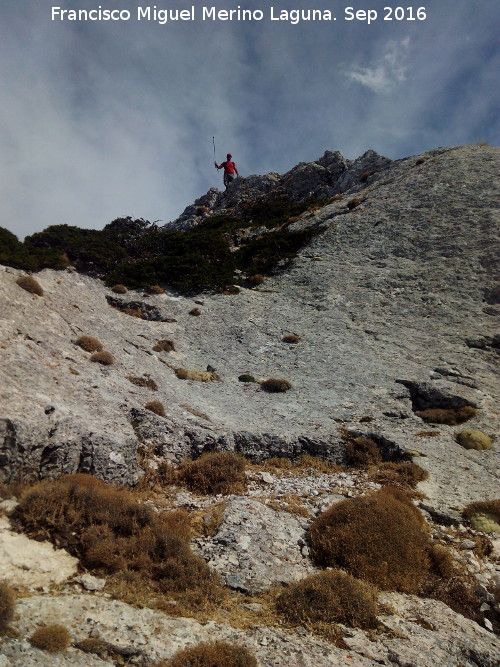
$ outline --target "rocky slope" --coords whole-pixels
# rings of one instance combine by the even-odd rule
[[[238,451],[258,463],[273,455],[295,458],[304,452],[341,462],[345,454],[345,432],[373,438],[386,458],[411,450],[430,477],[419,485],[420,503],[438,538],[451,542],[483,589],[483,604],[492,605],[500,585],[498,563],[475,556],[460,512],[468,503],[498,497],[498,441],[486,450],[464,449],[455,439],[463,428],[477,429],[494,438],[498,423],[498,290],[494,270],[498,252],[498,149],[484,145],[441,149],[394,163],[371,152],[353,163],[330,151],[314,163],[297,165],[289,174],[241,179],[224,194],[213,190],[189,207],[171,227],[185,230],[211,214],[236,211],[247,202],[284,193],[294,199],[343,196],[303,215],[287,228],[315,227],[322,230],[291,264],[254,289],[243,289],[237,294],[204,294],[192,299],[171,292],[146,298],[140,290],[118,297],[98,281],[71,271],[43,271],[35,276],[45,290],[42,298],[22,290],[15,281],[22,272],[7,267],[0,270],[1,325],[0,358],[0,474],[4,480],[47,477],[72,472],[89,472],[109,481],[132,484],[165,460],[174,462],[213,449]],[[78,640],[91,630],[69,615],[90,618],[109,643],[142,646],[132,664],[146,664],[171,656],[175,649],[216,634],[252,645],[262,665],[419,664],[472,665],[493,665],[499,646],[491,633],[438,603],[399,594],[386,594],[396,612],[383,620],[395,633],[370,642],[364,631],[351,631],[348,652],[303,634],[259,625],[257,610],[253,630],[238,630],[219,619],[217,627],[183,619],[165,619],[160,612],[139,611],[101,594],[75,595],[75,583],[68,583],[58,598],[51,595],[52,579],[38,583],[48,593],[22,600],[17,627],[24,638],[46,611],[72,625]],[[271,585],[300,578],[313,570],[303,538],[309,520],[335,500],[377,488],[361,472],[288,477],[256,470],[246,496],[231,496],[216,537],[198,539],[194,546],[214,568],[225,574],[227,586],[251,595]],[[426,424],[415,412],[429,408],[456,408],[474,406],[477,414],[466,425]],[[0,665],[50,664],[24,641],[9,640],[0,647]],[[75,342],[80,335],[96,336],[116,361],[107,367],[95,362]],[[237,380],[244,373],[261,380],[271,377],[286,378],[293,387],[285,393],[267,393],[257,384]],[[171,503],[196,511],[212,505],[214,501],[174,489]],[[220,378],[210,383],[177,378],[175,368],[205,370],[209,364]],[[113,664],[112,660],[91,658],[74,648],[51,664]],[[153,319],[138,319],[111,307],[109,297],[119,298],[123,307],[139,301]],[[153,399],[165,404],[166,417],[157,416],[143,406]],[[291,496],[304,498],[302,516],[288,513]],[[127,377],[153,378],[158,390],[134,385]],[[153,351],[156,341],[173,340],[173,352]],[[152,625],[172,643],[151,643]],[[293,345],[282,340],[288,333],[301,338]],[[119,628],[132,627],[131,636],[123,637]],[[105,619],[120,613],[120,624]],[[202,314],[189,314],[196,305]]]

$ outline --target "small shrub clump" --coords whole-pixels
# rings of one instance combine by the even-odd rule
[[[253,375],[247,374],[241,374],[243,375],[238,376],[238,381],[246,383],[254,383],[257,381],[256,380]]]
[[[146,288],[146,292],[151,295],[158,295],[163,294],[165,293],[165,289],[158,285],[151,285],[147,287]]]
[[[27,275],[17,278],[16,283],[23,289],[31,293],[39,296],[43,296],[44,292],[43,288],[37,280],[31,276]]]
[[[111,287],[111,291],[115,293],[121,294],[125,294],[129,291],[128,290],[125,285],[121,284],[116,284]]]
[[[247,283],[252,287],[255,287],[260,285],[264,282],[265,278],[264,275],[260,274],[252,274],[254,275],[250,275],[247,279]]]
[[[153,351],[159,352],[163,351],[168,352],[175,351],[175,346],[173,340],[163,339],[158,341],[157,342],[153,347]]]
[[[189,313],[192,316],[200,316],[201,314],[201,310],[198,308],[194,308],[190,310]]]
[[[90,358],[91,361],[99,363],[103,365],[111,365],[115,362],[113,355],[109,352],[103,350],[101,351],[97,351],[92,354]]]
[[[495,532],[500,533],[500,499],[494,499],[492,500],[473,502],[466,507],[463,512],[464,517],[469,521],[473,529],[481,532],[490,533]]]
[[[30,643],[37,648],[50,652],[56,652],[63,651],[68,648],[71,642],[71,635],[65,626],[55,624],[39,628],[29,639]]]
[[[380,464],[371,476],[372,481],[385,486],[390,486],[402,489],[414,489],[419,482],[426,480],[429,476],[428,472],[413,462],[385,462]]]
[[[237,493],[244,491],[246,484],[245,467],[246,463],[244,458],[232,452],[214,452],[203,454],[197,459],[181,463],[177,472],[177,480],[194,492],[209,495]]]
[[[15,597],[13,592],[9,586],[5,582],[0,582],[0,635],[4,632],[9,624],[13,620],[15,605]]]
[[[347,202],[347,208],[350,210],[352,210],[358,206],[362,203],[362,200],[359,198],[353,198]]]
[[[435,424],[458,425],[474,417],[476,413],[476,409],[472,406],[464,406],[460,408],[451,408],[447,409],[443,408],[429,408],[425,410],[415,412],[415,414],[427,423]]]
[[[473,449],[479,451],[489,449],[493,443],[493,439],[484,433],[476,429],[465,429],[455,435],[455,439],[460,445],[466,449]]]
[[[198,644],[191,648],[184,649],[179,651],[174,655],[169,663],[169,667],[258,667],[257,660],[246,647],[239,645],[234,645],[224,642],[217,641]]]
[[[345,569],[354,576],[384,589],[413,593],[417,592],[430,567],[430,538],[422,515],[405,493],[388,487],[384,487],[376,492],[337,503],[315,519],[309,528],[308,535],[312,558],[319,565]]]
[[[282,341],[283,342],[290,344],[295,344],[299,342],[300,340],[300,336],[293,334],[288,334],[283,336]]]
[[[372,628],[377,626],[377,591],[375,587],[339,570],[328,570],[308,577],[296,583],[291,584],[276,600],[276,607],[279,613],[285,617],[287,621],[296,625],[306,625],[321,623],[341,623],[361,628]]]
[[[216,381],[220,379],[219,375],[213,371],[204,371],[197,369],[190,369],[176,368],[175,371],[176,375],[179,379],[206,382]]]
[[[146,403],[144,407],[148,410],[154,413],[159,416],[164,417],[166,416],[164,405],[159,401],[151,401],[147,403]]]
[[[103,346],[101,342],[96,338],[89,336],[84,335],[79,337],[74,343],[84,350],[88,352],[99,352],[103,350]]]
[[[285,379],[274,378],[270,378],[266,380],[259,383],[263,390],[270,393],[274,393],[285,392],[292,388],[291,383]]]
[[[382,461],[382,456],[380,450],[375,441],[370,438],[362,437],[356,437],[358,438],[349,439],[346,444],[345,453],[346,462],[349,466],[358,467],[366,467],[372,465],[379,465]]]
[[[154,391],[158,391],[158,387],[156,383],[152,378],[146,377],[141,377],[127,376],[127,380],[128,380],[136,386],[145,387]]]

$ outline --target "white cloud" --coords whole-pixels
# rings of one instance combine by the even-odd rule
[[[406,63],[410,41],[409,36],[398,41],[393,39],[387,43],[381,55],[372,67],[353,66],[350,70],[344,73],[351,79],[360,83],[376,93],[385,93],[390,92],[397,84],[406,80],[406,75],[407,67]]]

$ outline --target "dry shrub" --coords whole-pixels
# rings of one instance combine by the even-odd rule
[[[154,413],[159,416],[164,417],[165,417],[165,409],[163,404],[159,401],[151,401],[147,403],[146,403],[144,407],[148,410]]]
[[[99,352],[103,350],[103,346],[101,342],[96,338],[89,336],[84,335],[79,337],[74,343],[84,350],[88,352]]]
[[[113,286],[112,285],[111,290],[115,293],[121,294],[125,294],[129,291],[128,290],[123,284],[117,284]]]
[[[127,381],[128,380],[136,386],[145,387],[154,391],[158,391],[158,387],[156,383],[152,378],[148,377],[144,377],[126,376]]]
[[[419,165],[424,163],[426,160],[427,159],[423,157],[419,157],[415,162],[415,165]]]
[[[288,334],[284,336],[283,335],[282,342],[283,342],[291,344],[295,344],[299,342],[300,340],[300,336],[292,334]]]
[[[153,351],[161,352],[162,351],[168,352],[175,351],[175,346],[173,340],[163,339],[158,341],[157,342],[153,347]]]
[[[378,169],[372,169],[366,171],[361,174],[360,178],[360,182],[365,183],[366,183],[369,177],[376,173],[378,173],[382,170]]]
[[[285,392],[289,390],[292,386],[290,382],[285,379],[274,378],[270,378],[266,380],[259,383],[263,390],[270,393],[274,393]]]
[[[343,501],[334,505],[314,520],[309,529],[308,536],[313,560],[320,565],[343,568],[356,577],[370,582],[384,589],[412,592],[417,591],[430,566],[429,554],[430,538],[422,515],[404,492],[385,486],[378,491],[367,495]]]
[[[17,278],[16,282],[21,288],[28,292],[39,296],[43,296],[44,292],[43,288],[37,280],[31,276],[27,275]]]
[[[347,206],[349,210],[352,210],[358,206],[362,203],[362,200],[359,198],[353,198],[347,202]]]
[[[244,472],[246,463],[244,458],[232,452],[213,452],[200,455],[198,459],[181,463],[178,469],[177,476],[178,482],[186,486],[191,490],[203,494],[219,494],[242,493],[246,485],[246,477]]]
[[[343,195],[339,194],[337,194],[330,198],[329,203],[334,203],[342,200],[343,199]]]
[[[412,489],[416,487],[419,482],[426,480],[429,476],[428,472],[413,462],[385,462],[380,464],[376,470],[370,475],[370,479],[375,482],[384,486],[390,486],[402,489]]]
[[[4,632],[9,624],[13,620],[15,605],[15,595],[11,588],[5,582],[0,582],[0,635]]]
[[[104,351],[97,351],[92,354],[90,358],[91,361],[99,363],[103,365],[112,365],[115,361],[113,356],[110,352]]]
[[[460,408],[451,408],[447,409],[441,408],[431,408],[421,411],[417,411],[414,413],[427,423],[436,424],[458,425],[474,417],[476,413],[476,409],[471,406],[464,406]]]
[[[296,583],[290,585],[276,600],[277,611],[284,616],[288,622],[297,625],[308,625],[320,623],[341,623],[362,628],[372,628],[377,626],[377,589],[369,583],[361,581],[346,573],[336,570],[328,570],[308,577]]]
[[[209,382],[213,381],[220,380],[218,374],[212,371],[204,371],[197,369],[190,369],[176,368],[175,371],[176,375],[179,379],[194,380],[194,381]]]
[[[201,314],[201,310],[198,308],[194,308],[190,310],[189,313],[192,316],[200,316]]]
[[[217,641],[198,644],[191,648],[184,649],[177,652],[172,658],[168,667],[258,667],[257,660],[246,647],[239,645],[234,645],[224,642]]]
[[[241,290],[238,286],[234,285],[228,285],[222,290],[222,294],[227,295],[234,295],[238,294],[242,291]]]
[[[436,437],[440,435],[439,431],[421,431],[417,433],[416,432],[416,436],[421,437]]]
[[[167,291],[158,285],[151,285],[147,287],[146,288],[146,293],[150,294],[151,295],[158,295],[163,294]]]
[[[134,595],[142,595],[141,589],[149,591],[152,596],[160,594],[174,594],[180,601],[189,599],[189,604],[203,606],[221,594],[218,576],[210,570],[203,559],[193,554],[185,538],[185,529],[181,525],[183,519],[180,515],[158,514],[148,506],[138,503],[129,491],[111,486],[89,475],[76,474],[66,476],[54,481],[45,480],[34,486],[23,495],[12,519],[17,528],[22,529],[31,537],[49,539],[57,546],[65,548],[73,555],[80,559],[82,566],[113,577],[123,583],[122,590],[133,600]]]
[[[264,275],[260,274],[253,274],[247,278],[247,282],[251,285],[249,286],[255,287],[261,285],[264,281]]]
[[[349,438],[346,444],[345,453],[346,462],[349,466],[358,467],[366,467],[372,465],[379,465],[382,461],[382,456],[380,450],[375,441],[370,438],[360,437],[355,438]]]
[[[39,628],[29,639],[30,643],[37,648],[51,652],[56,652],[63,651],[68,648],[71,642],[71,636],[66,627],[54,624]]]

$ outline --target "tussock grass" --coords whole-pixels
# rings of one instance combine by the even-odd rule
[[[145,387],[154,391],[158,390],[157,384],[152,378],[144,376],[145,377],[126,376],[126,379],[136,386]]]
[[[192,491],[208,495],[238,493],[243,493],[246,486],[246,477],[244,473],[246,462],[244,458],[232,452],[214,452],[204,454],[192,461],[185,461],[180,464],[176,474],[177,483],[184,485]]]
[[[201,314],[201,310],[198,308],[194,308],[190,310],[189,313],[192,316],[200,316]]]
[[[103,350],[103,346],[101,342],[97,338],[89,336],[83,335],[78,338],[74,343],[84,350],[88,352],[99,352]]]
[[[157,341],[157,343],[152,347],[153,351],[161,352],[162,351],[168,352],[175,351],[175,345],[173,341],[168,339],[164,339]]]
[[[344,569],[357,578],[367,581],[383,589],[396,590],[411,593],[417,592],[430,567],[429,553],[430,539],[423,516],[404,492],[386,487],[376,492],[340,502],[334,505],[314,520],[307,532],[313,561],[320,565]]]
[[[287,334],[282,337],[282,342],[284,342],[290,344],[295,344],[299,342],[300,340],[300,336],[293,334]]]
[[[0,636],[6,630],[14,615],[15,605],[15,596],[13,590],[4,582],[0,582]]]
[[[61,625],[54,624],[39,628],[29,639],[30,643],[37,648],[50,652],[58,652],[63,651],[68,648],[71,642],[71,636],[67,628]]]
[[[151,295],[157,295],[164,294],[166,291],[159,285],[148,285],[150,286],[146,287],[146,292]]]
[[[90,358],[91,361],[99,363],[103,365],[112,365],[115,361],[113,355],[109,352],[103,350],[101,351],[97,351],[92,354]]]
[[[176,376],[180,379],[191,380],[195,381],[208,382],[220,380],[220,378],[218,374],[212,371],[204,371],[197,369],[189,369],[177,368],[175,370]]]
[[[354,467],[367,467],[373,465],[379,465],[382,461],[382,456],[380,450],[375,441],[370,438],[362,437],[353,438],[348,436],[345,451],[345,457],[347,465]]]
[[[37,280],[31,276],[26,275],[18,278],[16,282],[21,288],[30,293],[34,294],[38,296],[43,296],[44,292],[43,288]]]
[[[277,611],[291,624],[308,626],[312,624],[325,623],[341,623],[361,628],[373,628],[377,626],[377,591],[375,587],[339,570],[328,570],[308,577],[296,583],[292,584],[277,598],[276,603]]]
[[[121,294],[125,294],[129,291],[128,290],[125,285],[121,284],[115,284],[117,285],[113,285],[110,289],[115,293]]]
[[[159,401],[151,401],[147,403],[146,403],[144,407],[148,410],[154,413],[159,416],[164,417],[166,416],[164,405]]]
[[[176,653],[168,663],[168,667],[258,667],[257,660],[247,648],[241,645],[234,645],[224,642],[217,641],[198,644],[191,648],[184,649]]]
[[[373,481],[384,486],[389,486],[406,490],[415,488],[419,482],[426,480],[429,476],[428,472],[413,462],[381,462],[378,467],[370,473],[369,478]]]
[[[476,413],[476,409],[471,406],[464,406],[459,408],[451,408],[447,409],[443,408],[431,408],[417,412],[414,413],[427,423],[435,424],[458,425],[474,417]]]
[[[285,392],[292,388],[291,384],[288,380],[284,379],[276,378],[270,378],[260,382],[260,385],[263,390],[269,393],[280,393]]]
[[[362,203],[362,200],[359,198],[353,198],[347,202],[347,208],[350,210],[352,210],[357,207]]]

